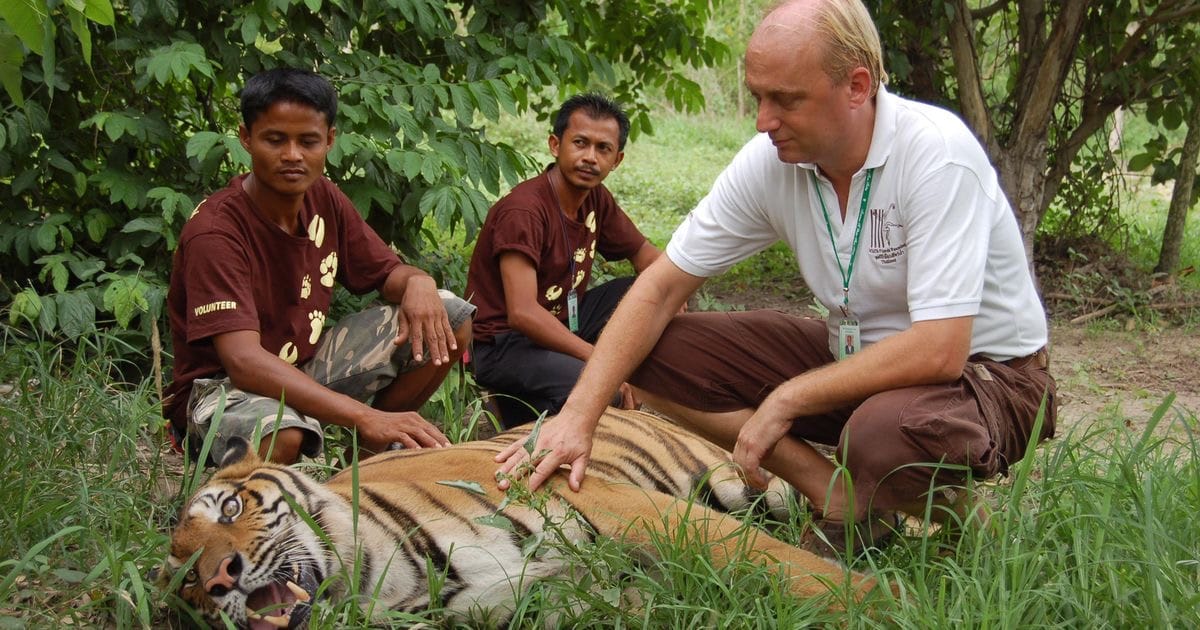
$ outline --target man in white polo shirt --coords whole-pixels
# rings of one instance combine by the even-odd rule
[[[794,0],[772,10],[755,30],[746,52],[746,83],[758,102],[757,135],[744,147],[674,234],[664,255],[638,278],[613,316],[562,413],[543,428],[533,452],[550,449],[529,480],[535,488],[562,464],[570,464],[569,485],[578,490],[588,461],[592,433],[614,387],[627,380],[641,391],[640,399],[730,451],[752,484],[765,485],[764,468],[786,479],[807,498],[818,517],[809,544],[825,553],[879,544],[890,535],[895,511],[922,514],[933,489],[1006,472],[1033,440],[1053,436],[1055,384],[1047,369],[1045,314],[1030,274],[1015,218],[984,151],[963,121],[949,112],[888,94],[877,32],[861,0]],[[830,312],[826,322],[771,312],[672,314],[705,281],[779,240],[791,245],[805,283]],[[507,473],[526,457],[519,444],[496,457]],[[805,441],[835,445],[840,469]],[[1046,408],[1040,436],[1031,435],[1042,405]]]

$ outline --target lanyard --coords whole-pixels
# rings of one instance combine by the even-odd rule
[[[820,190],[820,184],[814,171],[809,171],[819,200],[836,262],[843,281],[843,303],[841,307],[844,316],[849,317],[848,298],[850,280],[852,275],[872,183],[874,168],[866,170],[865,179],[857,224],[855,230],[849,262],[847,267],[843,267],[838,251],[837,244],[833,236],[830,218]]]

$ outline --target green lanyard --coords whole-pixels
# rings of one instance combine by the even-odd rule
[[[849,317],[848,298],[850,280],[852,275],[872,183],[874,168],[866,170],[865,180],[858,219],[854,235],[848,267],[843,267],[838,252],[837,244],[832,232],[831,222],[820,189],[820,184],[815,171],[809,171],[818,197],[836,261],[843,280],[843,303],[841,307],[844,316]]]

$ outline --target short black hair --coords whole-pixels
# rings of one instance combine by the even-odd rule
[[[618,104],[604,95],[597,93],[583,93],[572,96],[564,102],[557,113],[553,127],[553,135],[561,141],[568,125],[571,115],[576,111],[581,110],[593,119],[602,120],[606,118],[612,118],[617,121],[619,128],[619,137],[618,150],[623,151],[628,137],[630,126],[629,118]]]
[[[274,68],[257,73],[247,81],[241,92],[241,111],[244,124],[248,130],[259,116],[277,102],[290,102],[308,106],[323,114],[329,127],[333,128],[337,110],[337,93],[327,79],[311,71],[294,68]]]

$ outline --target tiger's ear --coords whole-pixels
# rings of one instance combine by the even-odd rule
[[[248,459],[252,456],[256,464],[258,459],[257,454],[251,447],[250,441],[238,436],[234,436],[229,439],[225,453],[218,465],[218,469],[223,469],[242,462]]]

